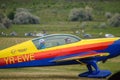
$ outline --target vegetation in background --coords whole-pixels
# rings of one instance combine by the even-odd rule
[[[74,34],[84,39],[83,35],[86,34],[91,34],[93,38],[104,37],[104,34],[109,33],[113,34],[116,36],[120,36],[120,19],[118,15],[120,12],[120,1],[118,0],[0,0],[0,46],[0,50],[6,48],[24,41],[32,39],[31,37],[27,38],[23,34],[32,32],[37,33],[41,33],[43,29],[44,30],[49,34],[60,33]],[[73,65],[69,66],[64,66],[48,67],[22,68],[4,69],[0,69],[1,74],[0,75],[0,79],[3,80],[14,80],[18,79],[23,80],[29,79],[42,80],[98,80],[96,79],[84,78],[80,78],[76,75],[85,71],[86,71],[86,67],[81,65]],[[110,70],[114,73],[120,70],[119,68],[120,66],[120,57],[119,57],[109,60],[104,64],[99,63],[100,69],[106,69]],[[74,9],[82,9],[85,14],[89,15],[89,10],[90,8],[90,13],[91,19],[89,21],[89,17],[87,17],[87,21],[85,15],[81,15],[85,17],[85,19],[76,21],[70,21],[70,15],[74,15],[73,14],[69,12]],[[13,24],[11,28],[11,24],[10,22],[10,26],[6,26],[9,25],[9,21],[12,20],[12,21],[15,19],[19,20],[17,21],[25,24],[18,25],[19,24]],[[18,37],[9,37],[9,34],[14,31],[18,34]],[[17,13],[16,15],[16,10],[23,8],[27,10]],[[41,24],[26,24],[28,22],[36,22],[36,21],[40,23]],[[1,33],[4,33],[6,37],[2,37]],[[118,13],[117,17],[113,14]],[[10,29],[5,29],[8,27]],[[21,20],[25,20],[26,21],[21,21]],[[101,80],[105,80],[107,79],[103,79]],[[87,11],[88,8],[88,13]],[[77,14],[76,12],[75,15]],[[6,19],[8,20],[3,20]],[[21,38],[24,37],[25,37],[25,38]]]
[[[105,15],[106,18],[109,19],[113,16],[112,15],[110,12],[106,12]]]
[[[23,37],[25,33],[36,32],[38,33],[44,30],[49,34],[54,33],[65,33],[74,34],[79,36],[82,37],[82,31],[85,33],[89,33],[90,34],[94,36],[92,37],[98,37],[100,32],[101,33],[103,38],[105,33],[110,33],[116,36],[118,36],[120,35],[119,30],[119,26],[114,28],[111,26],[117,22],[113,22],[112,21],[112,25],[110,25],[111,22],[110,22],[115,13],[120,13],[120,1],[116,0],[94,0],[20,0],[22,1],[16,0],[10,0],[12,1],[6,0],[0,0],[0,12],[4,13],[5,17],[7,15],[9,19],[14,20],[16,14],[16,10],[21,8],[28,9],[26,10],[30,13],[23,13],[23,11],[20,15],[17,15],[20,17],[16,17],[18,20],[18,22],[32,22],[33,20],[27,20],[32,17],[29,14],[35,15],[39,17],[40,24],[26,24],[22,25],[12,24],[14,25],[10,28],[6,30],[7,29],[0,29],[0,33],[3,32],[9,35],[11,32],[15,31],[18,35]],[[83,12],[86,12],[87,16],[88,15],[91,15],[91,17],[86,16],[86,15],[82,15],[85,19],[76,21],[70,21],[69,18],[70,13],[72,9],[83,9]],[[83,25],[84,22],[85,24],[85,28],[84,30],[81,30]],[[21,17],[21,15],[21,14],[25,14],[23,15],[28,17],[26,17]],[[24,21],[20,19],[23,18],[24,20],[26,21]],[[86,17],[89,20],[86,21]],[[119,23],[119,19],[117,19],[118,21]],[[36,21],[35,22],[39,20],[35,20]],[[91,21],[89,21],[90,18]],[[24,12],[26,12],[25,10]],[[36,17],[34,18],[36,19]],[[17,21],[16,19],[15,21]],[[80,34],[77,34],[78,33]]]
[[[0,29],[4,29],[5,28],[9,29],[9,26],[10,28],[12,24],[11,20],[10,20],[2,13],[0,13]]]
[[[83,8],[76,8],[72,9],[69,15],[69,20],[72,21],[89,21],[93,20],[92,12],[92,8],[88,7],[85,7],[85,9]]]
[[[118,13],[117,12],[114,16],[109,19],[109,22],[110,26],[116,27],[120,27],[120,14]]]
[[[18,24],[39,24],[40,22],[39,17],[32,15],[27,9],[21,8],[17,8],[15,12],[14,19],[13,18],[13,23]]]
[[[30,10],[31,13],[39,17],[40,17],[41,21],[41,23],[51,22],[58,21],[64,21],[68,20],[68,16],[71,10],[71,9],[76,8],[86,8],[84,7],[88,6],[93,9],[92,14],[94,14],[94,16],[93,16],[95,21],[98,20],[96,21],[100,20],[104,21],[106,20],[104,15],[105,15],[106,12],[110,12],[112,14],[116,13],[120,13],[120,11],[119,7],[120,1],[116,0],[96,0],[98,1],[94,0],[20,0],[22,1],[16,0],[10,0],[12,1],[6,0],[1,0],[0,3],[1,8],[0,11],[2,10],[3,11],[7,14],[8,14],[14,10],[18,8],[25,8],[29,10]]]

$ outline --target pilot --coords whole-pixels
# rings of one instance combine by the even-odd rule
[[[71,39],[70,38],[66,38],[65,41],[66,45],[67,44],[71,43]]]
[[[43,49],[46,48],[45,44],[45,40],[44,39],[40,39],[39,42],[40,46],[39,44],[39,49]]]

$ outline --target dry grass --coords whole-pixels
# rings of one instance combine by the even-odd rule
[[[26,68],[10,69],[2,69],[2,73],[0,73],[0,80],[100,80],[102,79],[97,79],[83,78],[79,78],[77,75],[79,74],[79,70],[77,71],[69,70],[73,68],[78,68],[81,66],[79,65],[73,65],[71,66],[65,66],[49,67],[38,67]],[[101,80],[105,80],[107,79],[103,79]]]
[[[16,38],[12,37],[14,38],[1,37],[0,38],[0,50],[14,45],[19,43],[32,39],[30,38]]]

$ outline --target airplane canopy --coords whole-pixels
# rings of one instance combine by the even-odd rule
[[[34,44],[37,48],[37,49],[41,49],[39,48],[40,42],[40,41],[44,41],[45,43],[46,48],[48,48],[56,46],[63,45],[71,43],[77,42],[81,40],[80,38],[74,35],[66,34],[53,34],[49,35],[45,35],[47,36],[37,38],[32,40]]]

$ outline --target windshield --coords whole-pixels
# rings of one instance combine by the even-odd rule
[[[32,40],[37,49],[50,48],[51,47],[63,45],[72,43],[80,41],[80,38],[76,36],[67,34],[53,34],[55,35],[50,35],[38,38],[37,38],[33,40]]]

